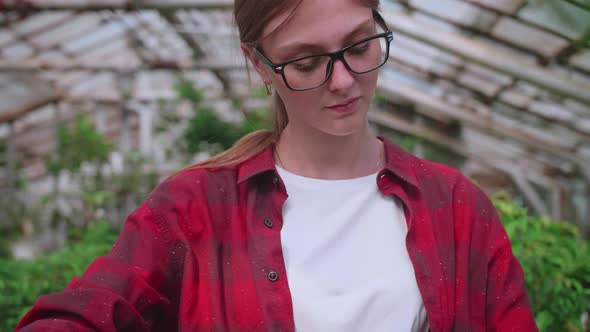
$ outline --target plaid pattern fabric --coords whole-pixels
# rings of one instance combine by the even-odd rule
[[[287,197],[284,185],[275,170],[272,151],[268,150],[234,168],[211,170],[187,170],[161,184],[137,210],[128,217],[120,236],[110,253],[95,260],[81,278],[74,279],[63,292],[42,296],[16,327],[21,331],[294,331],[292,306],[281,246],[282,206]],[[379,190],[386,195],[395,195],[403,204],[408,224],[407,245],[432,331],[537,331],[525,288],[522,269],[512,253],[510,243],[489,198],[456,170],[412,156],[382,137],[385,143],[387,164],[376,179]]]

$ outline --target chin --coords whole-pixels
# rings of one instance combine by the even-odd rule
[[[324,133],[329,135],[342,137],[354,135],[363,132],[367,130],[368,124],[368,120],[365,112],[365,116],[353,116],[346,118],[330,121],[331,123],[327,124],[321,128],[316,128]]]

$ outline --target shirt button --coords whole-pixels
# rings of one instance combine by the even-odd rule
[[[273,182],[276,186],[279,182],[279,179],[277,177],[273,177]]]
[[[269,281],[273,282],[277,281],[279,276],[277,272],[273,270],[272,270],[268,272],[267,277]]]
[[[272,228],[273,227],[273,223],[271,219],[267,218],[264,221],[264,225],[268,227],[268,228]]]

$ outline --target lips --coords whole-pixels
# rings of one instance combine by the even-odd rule
[[[357,98],[352,98],[340,103],[327,107],[326,108],[331,111],[334,111],[339,113],[343,113],[350,112],[354,110],[358,100],[361,98],[359,97],[355,97]]]

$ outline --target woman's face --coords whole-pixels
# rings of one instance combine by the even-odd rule
[[[254,57],[250,56],[255,68],[265,82],[271,82],[284,102],[288,114],[290,127],[297,127],[297,132],[318,131],[327,134],[338,136],[350,135],[367,129],[367,112],[375,90],[379,70],[363,74],[356,74],[349,71],[341,61],[335,61],[329,81],[315,89],[304,91],[294,91],[288,88],[280,75]],[[354,0],[303,0],[289,21],[279,31],[273,32],[285,19],[289,13],[276,17],[265,29],[264,35],[269,37],[264,39],[260,46],[267,58],[274,63],[281,63],[298,57],[328,52],[333,52],[377,33],[376,26],[371,9]],[[381,53],[378,44],[372,51]],[[300,66],[297,70],[306,70]]]

